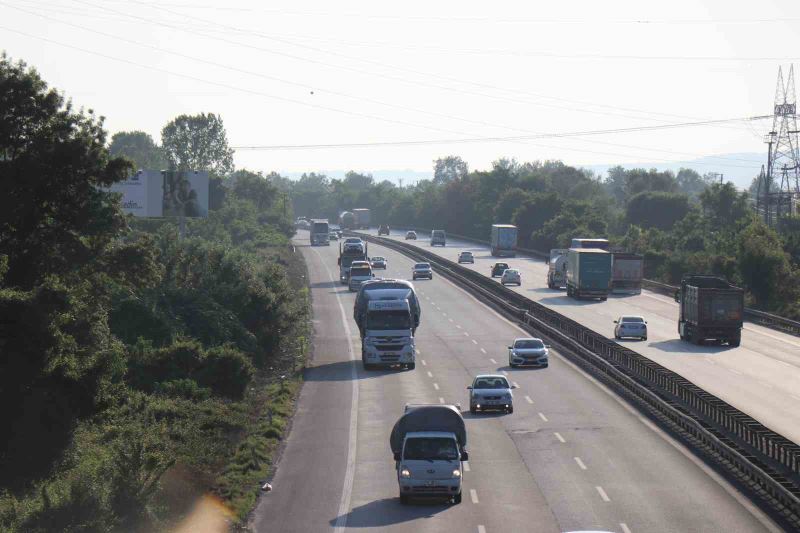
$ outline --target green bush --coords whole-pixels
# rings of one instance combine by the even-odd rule
[[[254,368],[247,356],[241,352],[231,347],[221,347],[209,350],[205,355],[201,365],[195,374],[197,382],[202,385],[209,388],[217,395],[239,400],[243,395],[255,372]]]

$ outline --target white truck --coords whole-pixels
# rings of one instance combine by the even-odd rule
[[[355,217],[355,228],[360,229],[369,229],[371,221],[371,213],[370,209],[366,208],[358,208],[351,210]]]
[[[369,370],[379,367],[387,367],[398,366],[413,370],[415,366],[415,344],[414,335],[415,323],[412,308],[408,300],[378,300],[368,302],[363,328],[364,335],[362,341],[362,363],[365,370]]]
[[[401,504],[408,504],[412,498],[437,498],[446,499],[458,504],[462,501],[463,462],[468,460],[466,428],[459,407],[455,405],[429,404],[406,405],[404,413],[394,425],[390,438],[390,445],[395,461]]]
[[[518,232],[517,227],[513,225],[503,224],[493,224],[491,228],[491,235],[490,239],[491,251],[491,255],[495,257],[515,257],[517,244]]]
[[[330,245],[329,232],[329,223],[327,219],[315,219],[311,221],[310,234],[310,243],[312,246],[319,245],[328,246]]]
[[[549,289],[558,289],[565,288],[567,283],[566,277],[568,249],[551,249],[550,252],[548,264],[547,285]]]

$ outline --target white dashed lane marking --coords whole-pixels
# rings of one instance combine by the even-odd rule
[[[492,362],[494,364],[498,364],[496,360],[492,358],[490,358],[490,362]]]
[[[486,529],[485,526],[481,525],[478,525],[478,533],[486,533]]]
[[[624,523],[620,523],[620,526],[623,532],[624,533],[631,533],[631,531],[629,527]]]
[[[439,390],[439,385],[436,383],[434,383],[433,386],[435,390]]]
[[[587,470],[587,468],[586,466],[580,458],[581,457],[574,457],[574,459],[575,461],[582,470]]]
[[[426,366],[427,365],[425,360],[423,359],[422,358],[421,362],[423,366]]]
[[[470,489],[470,495],[471,499],[474,504],[478,504],[479,502],[477,493],[475,489]]]
[[[481,348],[480,347],[480,351],[484,354],[486,354],[487,353],[485,349]]]
[[[433,376],[432,372],[428,371],[427,373],[428,377],[433,378]]]
[[[533,400],[532,400],[529,395],[528,397],[526,394],[525,398],[526,400],[529,404],[533,404]]]
[[[554,434],[558,440],[562,443],[566,443],[565,439],[559,434],[561,433],[555,432]]]
[[[597,486],[595,487],[601,498],[605,502],[610,502],[610,499],[604,490],[601,486]]]
[[[463,463],[463,468],[465,472],[469,472],[470,471],[470,467],[468,462],[466,461],[464,462]]]
[[[459,325],[457,325],[455,326],[459,329],[461,329],[463,328]]]
[[[439,403],[444,405],[445,401],[443,397],[439,397]]]
[[[472,339],[473,344],[477,345],[478,344],[476,340],[474,339]]]
[[[538,414],[541,419],[545,422],[548,422],[548,420],[546,416],[543,413],[539,412]]]

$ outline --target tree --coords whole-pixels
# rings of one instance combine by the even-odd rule
[[[510,188],[502,194],[494,208],[493,217],[494,223],[510,223],[513,219],[514,214],[527,200],[531,199],[531,195],[525,191],[519,188]]]
[[[739,251],[738,255],[739,267],[743,281],[750,290],[759,306],[776,308],[782,301],[781,295],[794,288],[791,284],[791,269],[788,256],[782,249],[780,240],[776,232],[759,221],[755,221],[739,234]]]
[[[119,132],[113,135],[109,150],[111,155],[117,157],[124,156],[132,160],[138,169],[159,170],[166,169],[168,165],[164,152],[154,141],[150,135],[141,131],[132,131],[128,132]]]
[[[641,192],[630,198],[626,207],[626,217],[628,222],[644,228],[650,228],[654,227],[664,230],[672,228],[675,223],[685,217],[689,210],[688,195],[663,192]]]
[[[715,183],[706,188],[700,195],[700,199],[703,210],[713,227],[721,229],[732,229],[746,222],[753,215],[749,206],[747,193],[739,193],[731,181],[724,184]]]
[[[460,156],[448,156],[434,160],[434,177],[433,182],[437,184],[444,184],[456,180],[463,179],[467,175],[469,171],[467,163],[462,160]]]
[[[677,184],[680,191],[688,195],[691,199],[696,199],[699,195],[708,186],[708,181],[693,169],[681,168],[678,172],[676,178]]]
[[[518,228],[518,232],[523,242],[527,242],[531,238],[531,234],[542,228],[547,222],[557,216],[562,207],[563,203],[555,192],[532,194],[515,212],[513,216],[513,222]]]
[[[678,188],[678,184],[674,176],[671,171],[660,172],[655,169],[646,170],[642,169],[633,169],[626,172],[624,189],[626,198],[630,198],[635,195],[641,192],[652,191],[673,192],[677,192]]]
[[[260,173],[256,173],[245,170],[238,170],[230,177],[233,184],[232,188],[234,195],[242,199],[248,200],[254,203],[258,209],[264,210],[272,206],[277,196],[277,189]]]
[[[197,115],[181,115],[169,122],[162,130],[162,146],[167,159],[171,166],[178,170],[188,170],[209,171],[220,176],[226,176],[234,171],[233,151],[228,145],[227,137],[223,122],[220,115],[201,113]]]
[[[4,192],[0,197],[0,254],[8,257],[5,285],[29,289],[49,274],[75,271],[95,259],[99,252],[115,239],[126,223],[114,195],[102,189],[124,178],[133,167],[123,158],[109,158],[102,118],[96,118],[93,113],[75,112],[58,92],[48,87],[35,71],[21,62],[14,64],[4,56],[0,60],[0,108],[3,118],[0,122],[0,172]]]

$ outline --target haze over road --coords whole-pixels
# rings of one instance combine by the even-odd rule
[[[320,531],[340,527],[413,532],[442,531],[522,531],[551,532],[596,529],[615,531],[709,531],[744,532],[778,530],[741,495],[609,392],[553,352],[549,369],[508,369],[506,346],[523,332],[460,289],[439,277],[415,283],[423,308],[421,325],[417,332],[418,359],[415,371],[364,371],[361,365],[358,333],[352,322],[353,294],[338,282],[337,246],[310,248],[304,231],[295,240],[308,262],[315,320],[314,358],[308,369],[295,420],[273,482],[274,491],[263,496],[250,522],[256,531]],[[514,391],[515,411],[512,415],[465,414],[469,435],[470,462],[465,477],[463,504],[401,504],[387,436],[406,403],[460,403],[464,408],[468,402],[465,387],[476,373],[506,372],[520,387]],[[370,253],[388,258],[386,277],[410,278],[412,261],[393,251],[370,244]]]

